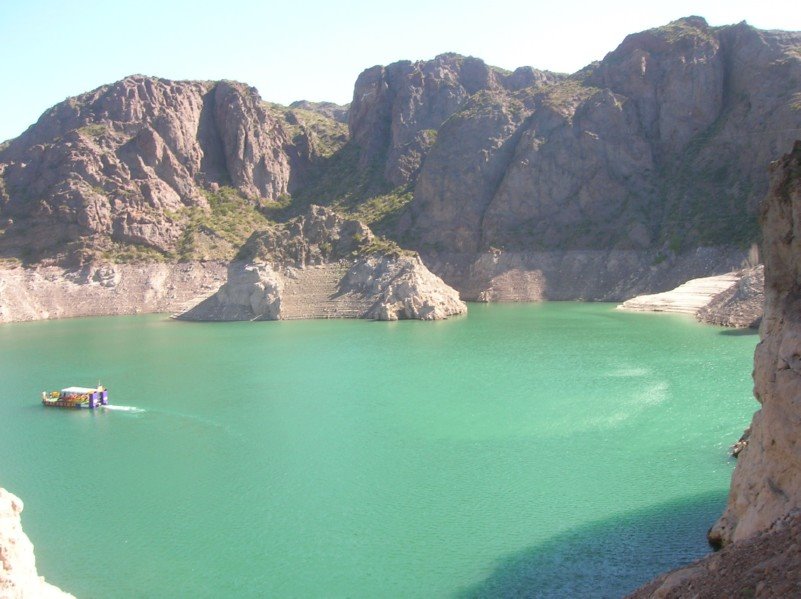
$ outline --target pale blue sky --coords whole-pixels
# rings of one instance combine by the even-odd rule
[[[745,21],[765,29],[801,30],[801,3],[797,0],[762,1],[614,0],[588,2],[549,0],[426,0],[327,2],[317,0],[272,2],[251,0],[229,0],[215,4],[184,0],[0,0],[0,37],[4,46],[0,67],[0,140],[18,135],[46,109],[66,98],[135,73],[178,79],[236,79],[256,86],[264,99],[285,104],[300,98],[349,103],[355,78],[365,68],[402,59],[426,59],[448,50],[476,56],[491,64],[510,69],[524,65],[571,73],[615,48],[627,34],[663,24],[690,13],[704,16],[713,26]]]

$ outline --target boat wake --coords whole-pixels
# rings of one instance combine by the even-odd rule
[[[132,413],[142,413],[146,411],[143,409],[131,406],[113,405],[104,405],[100,406],[108,410],[118,411]]]

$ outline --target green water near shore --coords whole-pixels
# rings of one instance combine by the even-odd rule
[[[80,597],[291,597],[618,596],[663,571],[705,554],[704,533],[723,508],[733,463],[726,454],[758,406],[751,396],[752,353],[758,337],[701,325],[681,316],[620,313],[607,304],[554,303],[537,305],[471,305],[468,317],[433,323],[408,322],[314,321],[259,323],[182,323],[156,315],[0,325],[0,484],[24,499],[23,527],[35,543],[40,574]],[[97,383],[108,385],[112,403],[141,409],[137,412],[48,410],[37,403],[40,390]]]

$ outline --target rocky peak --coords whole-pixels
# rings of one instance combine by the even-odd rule
[[[436,138],[435,133],[447,118],[464,107],[471,96],[485,90],[503,93],[524,87],[546,85],[557,80],[559,76],[549,73],[528,68],[523,68],[511,73],[487,65],[480,59],[450,53],[439,55],[432,60],[415,62],[403,61],[394,63],[386,67],[378,66],[366,70],[357,78],[349,118],[351,136],[361,149],[360,164],[365,167],[371,164],[382,164],[385,178],[394,186],[404,185],[414,180],[425,156]]]
[[[617,49],[607,55],[587,81],[589,85],[605,88],[634,100],[645,132],[658,154],[678,152],[697,133],[706,129],[718,118],[723,105],[724,81],[724,61],[720,51],[720,42],[716,33],[702,17],[686,17],[664,26],[627,36]]]

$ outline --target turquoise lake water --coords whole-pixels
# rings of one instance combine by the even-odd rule
[[[751,396],[752,355],[758,336],[698,324],[682,316],[620,313],[608,304],[550,303],[527,305],[470,305],[470,316],[439,322],[306,321],[249,323],[185,323],[154,315],[0,325],[0,484],[24,499],[23,526],[35,545],[40,574],[78,597],[618,597],[658,573],[706,554],[705,532],[724,507],[733,462],[726,454],[758,406]],[[48,410],[38,403],[40,391],[99,382],[109,387],[110,401],[139,411]]]

